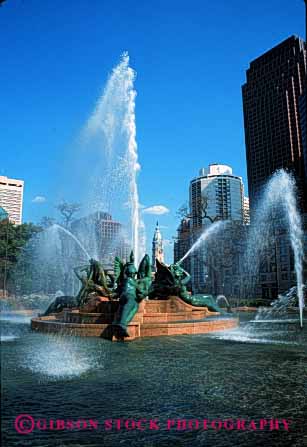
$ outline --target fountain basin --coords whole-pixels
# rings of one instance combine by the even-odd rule
[[[166,300],[144,300],[140,305],[138,312],[128,326],[129,337],[125,339],[127,341],[142,337],[185,335],[200,334],[222,330],[232,329],[238,326],[239,322],[238,318],[226,316],[221,316],[216,312],[211,312],[205,307],[197,307],[186,303],[178,297],[173,296]],[[31,320],[31,328],[36,331],[52,333],[57,333],[65,335],[86,336],[102,337],[112,340],[116,340],[112,325],[117,306],[117,302],[101,302],[99,312],[83,313],[81,309],[66,309],[59,314],[55,314],[44,317],[36,317]]]

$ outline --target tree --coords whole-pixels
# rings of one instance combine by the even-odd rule
[[[176,215],[181,220],[190,217],[188,209],[188,203],[186,202],[177,210]]]
[[[70,228],[73,218],[76,213],[80,211],[81,207],[82,206],[78,203],[69,203],[65,201],[62,202],[55,207],[59,211],[62,216],[64,223],[65,228]]]
[[[56,223],[56,219],[48,216],[43,216],[39,224],[43,229],[47,229],[48,228]]]
[[[6,293],[6,289],[14,290],[14,285],[12,282],[14,269],[23,250],[27,244],[32,238],[34,236],[42,230],[42,228],[31,223],[19,225],[15,225],[10,222],[1,221],[0,224],[0,289],[3,286],[4,293]]]
[[[212,223],[216,222],[216,221],[220,220],[220,217],[218,215],[213,218],[207,214],[207,210],[209,205],[209,201],[210,199],[208,195],[202,194],[201,199],[201,205],[200,203],[202,215],[202,220],[207,219]]]

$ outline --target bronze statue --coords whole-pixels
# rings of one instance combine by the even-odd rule
[[[105,271],[99,262],[90,258],[89,265],[78,267],[74,269],[75,274],[82,284],[81,288],[76,298],[79,306],[85,305],[87,301],[90,294],[94,292],[100,295],[113,299],[113,286],[114,280],[110,274]]]
[[[167,299],[171,296],[177,296],[187,303],[195,306],[206,307],[211,311],[225,313],[222,309],[218,307],[212,295],[191,295],[188,291],[186,286],[190,279],[190,274],[183,269],[179,262],[169,266],[156,260],[157,270],[153,284],[152,282],[152,274],[149,256],[145,255],[142,260],[137,271],[134,262],[134,256],[132,251],[129,260],[125,264],[120,258],[116,257],[114,263],[114,276],[104,269],[97,260],[90,259],[89,264],[75,268],[74,272],[82,284],[77,297],[58,297],[48,308],[44,315],[61,311],[66,307],[77,307],[82,308],[89,303],[93,295],[119,301],[119,305],[112,324],[114,334],[120,338],[128,337],[127,327],[137,312],[141,301],[148,296],[151,299]]]
[[[111,301],[114,297],[113,289],[114,279],[111,274],[104,270],[100,263],[94,259],[90,259],[89,264],[74,268],[74,271],[77,277],[81,282],[81,287],[76,297],[70,296],[65,296],[57,297],[50,305],[43,315],[46,316],[55,313],[59,313],[65,308],[81,307],[85,305],[91,297],[91,294],[95,293],[98,295],[109,298]]]
[[[72,296],[67,296],[63,295],[65,296],[60,296],[56,297],[54,301],[50,304],[45,312],[40,315],[45,316],[47,316],[54,313],[58,313],[62,311],[65,308],[72,308],[77,307],[78,304],[76,298]]]
[[[177,296],[187,303],[199,307],[207,307],[209,311],[225,313],[216,303],[212,295],[203,295],[199,294],[195,295],[191,295],[187,290],[186,284],[190,281],[190,274],[183,269],[179,262],[168,266],[156,260],[157,271],[149,295],[149,299],[168,299],[169,296]]]
[[[141,262],[137,272],[134,262],[134,257],[133,252],[131,252],[129,261],[125,264],[117,257],[115,258],[114,265],[115,280],[116,288],[115,292],[119,297],[119,306],[112,324],[115,330],[117,329],[119,337],[128,337],[127,326],[133,318],[137,312],[139,307],[139,303],[148,295],[149,288],[151,284],[151,268],[149,256],[145,255]]]
[[[189,294],[187,290],[186,285],[190,280],[190,274],[183,269],[179,264],[172,264],[168,266],[156,259],[156,265],[157,269],[154,281],[151,288],[149,296],[150,299],[155,298],[160,298],[164,299],[170,296],[178,296],[184,300],[188,298]]]

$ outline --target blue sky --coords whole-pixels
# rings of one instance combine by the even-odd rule
[[[158,216],[165,238],[170,240],[175,234],[177,224],[176,211],[188,198],[189,181],[196,175],[201,167],[213,162],[231,164],[236,175],[241,175],[246,185],[246,169],[241,92],[249,62],[293,33],[304,37],[304,4],[302,0],[277,0],[250,2],[239,0],[214,2],[205,0],[161,0],[157,1],[121,0],[76,0],[7,0],[0,9],[1,49],[1,64],[0,73],[1,99],[0,103],[1,153],[0,174],[25,179],[24,221],[39,221],[42,215],[55,215],[54,205],[61,199],[78,201],[78,196],[70,186],[74,174],[68,161],[77,156],[74,149],[80,130],[90,115],[106,80],[124,50],[129,50],[131,64],[137,72],[135,87],[138,93],[136,105],[138,148],[142,170],[139,176],[140,200],[145,206],[162,205],[170,209],[169,213]],[[150,240],[157,216],[148,214],[144,218]],[[45,196],[46,202],[32,203],[36,196]]]

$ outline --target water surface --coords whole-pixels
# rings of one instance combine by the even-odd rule
[[[3,439],[5,446],[149,446],[212,446],[216,447],[237,446],[302,446],[306,440],[306,387],[307,331],[298,329],[298,320],[292,315],[284,322],[259,322],[249,323],[250,316],[244,314],[241,319],[241,327],[231,331],[206,335],[144,338],[130,343],[113,343],[100,339],[92,338],[62,337],[31,332],[27,321],[16,322],[17,316],[1,322],[1,346],[3,403],[2,407]],[[162,423],[159,430],[105,431],[102,427],[97,430],[73,431],[35,430],[32,434],[19,435],[14,428],[14,418],[21,413],[29,414],[38,419],[96,419],[102,423],[107,419],[157,419]],[[262,418],[292,419],[290,431],[236,431],[216,430],[167,431],[165,427],[167,419],[224,419],[235,418],[258,421]]]

